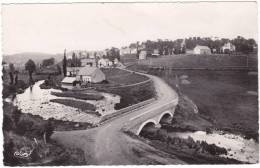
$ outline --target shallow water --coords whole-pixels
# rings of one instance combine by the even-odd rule
[[[192,137],[195,141],[205,141],[209,144],[214,144],[220,147],[224,147],[228,150],[228,154],[226,155],[219,155],[222,157],[232,158],[240,161],[252,163],[258,163],[259,159],[259,145],[256,141],[252,139],[248,140],[238,135],[230,134],[224,134],[221,132],[214,132],[211,134],[206,134],[206,132],[202,131],[199,131],[195,132],[174,132],[170,133],[169,132],[170,136],[184,138]]]
[[[13,104],[17,106],[24,113],[30,113],[34,115],[39,115],[45,119],[54,118],[58,120],[70,121],[79,122],[98,123],[101,118],[93,114],[86,113],[79,109],[67,106],[54,102],[50,102],[51,99],[71,99],[80,101],[84,101],[95,105],[99,104],[98,107],[103,107],[108,101],[111,106],[110,110],[113,110],[114,104],[110,102],[115,102],[114,99],[119,99],[115,95],[111,95],[106,93],[100,93],[104,95],[104,99],[99,101],[91,100],[82,100],[73,98],[59,97],[52,95],[51,96],[51,92],[61,92],[60,90],[52,89],[42,89],[39,87],[44,81],[37,81],[32,87],[27,88],[24,93],[18,94],[14,100],[8,99],[4,100],[8,102],[13,102]],[[119,100],[120,102],[120,97]]]

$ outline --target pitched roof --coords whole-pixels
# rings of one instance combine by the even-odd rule
[[[95,67],[89,67],[85,66],[87,67],[82,67],[79,72],[78,75],[85,75],[90,76],[94,74],[98,71],[99,71],[103,72],[101,70]]]
[[[206,50],[211,49],[207,46],[204,46],[198,45],[194,48],[203,49],[208,49]]]
[[[72,83],[77,79],[74,77],[65,77],[62,81],[62,83]]]

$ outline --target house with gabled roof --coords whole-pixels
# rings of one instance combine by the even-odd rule
[[[104,81],[106,79],[105,75],[99,68],[95,67],[91,67],[85,66],[86,67],[81,67],[76,77],[76,81],[78,81],[82,83],[82,84],[91,83],[98,83]]]
[[[193,49],[194,54],[211,54],[211,50],[208,46],[204,46],[198,45]]]

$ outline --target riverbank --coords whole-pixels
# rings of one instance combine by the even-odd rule
[[[141,131],[139,139],[145,141],[152,146],[165,152],[173,155],[190,164],[227,164],[250,163],[258,163],[259,150],[258,143],[252,139],[248,140],[244,137],[232,134],[226,131],[217,131],[212,123],[208,118],[198,113],[196,105],[185,95],[181,94],[179,97],[179,103],[177,106],[171,123],[161,125],[161,128],[152,128]],[[128,132],[127,133],[134,137],[139,138]]]
[[[51,99],[50,102],[53,102],[61,104],[75,108],[79,109],[85,112],[86,113],[92,113],[94,114],[95,109],[96,109],[94,105],[89,103],[76,100],[66,99]]]
[[[18,77],[18,81],[16,85],[14,84],[10,84],[9,78],[7,78],[7,77],[3,79],[3,88],[2,92],[3,98],[6,98],[17,93],[21,93],[27,88],[30,86],[29,82],[29,77],[27,73],[19,73]],[[48,78],[48,75],[39,75],[33,74],[33,78],[34,82],[41,81],[39,80],[44,80]],[[61,78],[61,75],[57,75],[59,76],[55,76],[52,78]],[[26,80],[27,78],[28,80]]]
[[[93,93],[89,94],[91,93],[85,93],[85,91],[80,91],[81,90],[77,91],[71,91],[55,92],[51,92],[51,94],[56,96],[59,97],[70,97],[78,99],[87,100],[100,100],[104,98],[104,96],[97,92]]]
[[[70,126],[65,122],[54,120],[45,120],[41,117],[36,115],[27,114],[23,113],[10,103],[4,102],[3,110],[4,114],[3,122],[4,142],[4,164],[11,166],[18,166],[56,165],[66,165],[70,164],[75,165],[81,165],[86,164],[84,158],[84,154],[81,150],[75,149],[71,149],[61,145],[54,141],[48,139],[46,144],[43,136],[45,132],[47,135],[51,135],[52,132],[58,130],[67,130],[67,128],[71,128],[71,121]],[[24,152],[30,150],[34,152],[27,157],[14,156],[14,152]],[[91,127],[91,124],[83,124],[73,123],[75,127],[79,129]]]

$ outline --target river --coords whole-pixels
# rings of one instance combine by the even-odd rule
[[[53,92],[61,92],[60,90],[54,89],[41,89],[40,86],[44,81],[42,80],[37,82],[32,86],[28,88],[21,94],[17,94],[14,100],[9,99],[8,97],[5,101],[11,102],[15,105],[24,113],[30,113],[34,115],[38,115],[46,119],[53,118],[59,120],[67,121],[82,122],[86,122],[94,124],[98,123],[101,119],[100,117],[90,113],[86,113],[77,108],[75,108],[54,102],[50,102],[51,99],[67,99],[80,101],[84,101],[94,105],[98,108],[104,108],[104,106],[109,106],[108,114],[113,112],[116,110],[113,108],[114,103],[118,103],[118,99],[120,100],[117,95],[113,95],[106,93],[101,93],[104,97],[104,99],[98,101],[94,100],[82,100],[69,97],[70,98],[64,97],[58,97],[50,93]]]
[[[214,144],[220,147],[224,147],[228,150],[228,154],[226,155],[219,155],[222,157],[232,158],[243,162],[256,163],[258,163],[259,159],[259,145],[255,140],[251,139],[246,139],[241,136],[232,134],[224,133],[220,131],[213,132],[212,134],[206,134],[206,132],[202,131],[197,131],[195,132],[170,132],[169,135],[173,137],[178,137],[186,139],[186,138],[191,137],[196,141],[205,141],[209,144]]]

